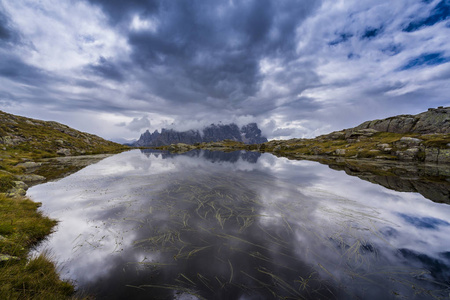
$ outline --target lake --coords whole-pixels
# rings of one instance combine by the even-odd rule
[[[43,202],[42,210],[52,218],[60,220],[55,232],[36,251],[49,251],[61,267],[62,278],[73,280],[80,291],[100,299],[447,299],[450,295],[450,205],[434,202],[417,193],[395,191],[312,161],[298,161],[252,152],[234,152],[230,153],[199,151],[176,155],[161,152],[133,150],[107,158],[63,179],[29,188],[28,194],[34,201]]]

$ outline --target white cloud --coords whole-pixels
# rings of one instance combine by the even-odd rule
[[[309,137],[353,126],[366,120],[404,113],[417,113],[433,106],[449,105],[450,87],[447,83],[450,77],[450,62],[401,70],[409,61],[426,53],[439,53],[450,58],[449,28],[446,21],[411,32],[402,31],[413,19],[426,17],[437,1],[427,4],[419,0],[404,0],[324,1],[301,22],[290,20],[297,26],[295,36],[287,35],[296,46],[292,49],[285,45],[267,45],[283,36],[283,26],[274,26],[266,32],[269,37],[266,44],[251,45],[251,34],[238,29],[245,29],[260,37],[259,17],[252,16],[255,28],[240,27],[240,19],[228,25],[227,20],[242,8],[238,2],[223,5],[207,4],[208,12],[218,17],[179,15],[183,10],[165,11],[163,20],[156,10],[149,14],[137,14],[134,7],[114,25],[106,7],[125,8],[126,4],[106,3],[94,6],[85,1],[57,0],[18,0],[1,2],[20,34],[22,42],[14,47],[0,49],[0,55],[11,57],[24,64],[24,72],[16,74],[6,62],[0,62],[0,102],[8,105],[8,111],[37,118],[52,119],[107,138],[137,138],[140,130],[168,127],[179,130],[198,129],[210,124],[235,122],[239,125],[256,121],[268,138]],[[289,13],[280,13],[273,18],[273,24],[289,24],[285,18],[294,18]],[[273,0],[274,15],[285,5]],[[156,36],[161,32],[175,33],[176,37]],[[98,72],[86,72],[90,65],[97,67]],[[108,71],[117,75],[115,81],[107,76]],[[43,76],[34,84],[32,76]],[[277,49],[260,51],[259,46]],[[107,62],[105,66],[99,63],[100,56]],[[178,4],[170,4],[165,9],[173,9]],[[30,76],[27,67],[35,72]],[[204,30],[196,36],[198,29]]]
[[[139,119],[140,118],[133,118],[133,119],[126,127],[132,131],[139,131],[142,129],[148,129],[150,126],[151,125],[149,119],[145,116],[144,116]]]
[[[108,26],[107,20],[100,9],[94,7],[82,1],[48,0],[37,1],[29,0],[9,1],[3,3],[26,41],[28,41],[33,45],[33,49],[21,49],[23,59],[29,63],[45,70],[66,72],[89,63],[93,63],[101,56],[119,56],[126,57],[130,50],[125,38]]]
[[[156,32],[158,28],[158,22],[156,19],[150,18],[143,18],[139,15],[134,15],[132,19],[130,25],[130,29],[132,30],[139,31],[146,30],[144,31]]]

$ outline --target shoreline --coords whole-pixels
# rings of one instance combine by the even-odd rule
[[[58,222],[49,216],[44,215],[39,209],[41,203],[35,202],[26,195],[26,190],[31,186],[63,178],[85,167],[118,153],[102,153],[104,154],[69,156],[64,156],[31,160],[27,159],[21,163],[21,174],[9,174],[13,178],[7,177],[13,185],[10,189],[0,191],[0,210],[2,214],[0,225],[0,299],[14,299],[19,298],[30,299],[34,298],[43,299],[65,299],[69,297],[73,297],[76,290],[72,282],[61,279],[57,271],[57,267],[51,256],[47,252],[34,257],[29,256],[32,249],[52,233]],[[6,186],[2,181],[2,189]],[[43,174],[48,174],[44,178]]]
[[[306,160],[315,161],[328,166],[333,169],[345,171],[348,175],[357,176],[364,180],[393,189],[409,192],[418,192],[428,199],[435,198],[435,202],[450,204],[449,187],[450,171],[446,163],[437,163],[422,161],[406,161],[378,158],[374,157],[358,158],[333,155],[312,155],[300,153],[293,151],[280,151],[282,148],[269,147],[265,145],[274,141],[258,145],[246,145],[230,141],[224,141],[197,145],[178,144],[162,147],[158,147],[157,150],[167,150],[171,152],[182,153],[197,149],[228,152],[241,150],[265,153],[270,153],[276,156],[296,160]],[[64,297],[73,296],[75,288],[72,283],[60,279],[56,271],[56,266],[49,257],[41,256],[30,259],[28,255],[33,247],[53,232],[56,221],[38,211],[40,204],[33,201],[26,196],[26,189],[30,186],[63,178],[87,166],[118,153],[123,152],[107,153],[93,155],[63,156],[31,160],[26,158],[20,165],[23,174],[14,174],[16,189],[7,199],[7,193],[0,193],[0,201],[13,202],[20,206],[26,207],[28,212],[35,213],[39,220],[52,224],[41,231],[39,235],[27,241],[23,240],[20,246],[25,251],[17,256],[2,252],[5,247],[1,247],[0,256],[4,258],[0,263],[0,281],[4,287],[20,283],[23,285],[23,281],[17,279],[7,282],[1,278],[1,272],[21,269],[20,277],[26,278],[31,275],[27,267],[37,261],[46,266],[47,272],[54,278],[51,285],[52,289],[56,288],[60,291],[51,290],[51,297],[58,298],[57,294],[63,291]],[[8,241],[8,236],[0,233],[0,246]],[[34,289],[47,294],[49,286]],[[430,184],[439,177],[443,177],[445,181]],[[31,298],[37,296],[25,293],[20,296]],[[429,183],[424,185],[419,182],[416,177]],[[1,290],[0,295],[10,296]],[[129,148],[123,151],[133,150],[133,148]],[[33,225],[38,221],[34,218]],[[37,174],[47,174],[46,177]],[[392,178],[399,178],[393,181]],[[19,228],[17,232],[23,230]],[[287,144],[291,141],[285,141]]]

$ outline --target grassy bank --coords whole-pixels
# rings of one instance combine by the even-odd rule
[[[28,254],[30,249],[52,232],[53,229],[57,222],[42,215],[43,214],[36,209],[41,205],[25,198],[8,198],[0,193],[0,299],[66,299],[74,292],[74,288],[69,282],[61,281],[56,271],[55,266],[48,257],[44,254],[30,260],[28,258]]]
[[[254,144],[250,145],[239,142],[228,140],[191,145],[179,144],[157,147],[154,149],[167,150],[174,152],[186,152],[195,149],[200,149],[226,151],[231,151],[244,150],[266,152],[279,156],[295,159],[308,159],[309,156],[315,156],[349,158],[355,158],[359,159],[363,158],[387,160],[401,160],[408,161],[450,163],[450,134],[418,134],[412,133],[404,134],[363,130],[354,131],[348,130],[346,131],[336,132],[311,139],[274,140],[258,145]]]

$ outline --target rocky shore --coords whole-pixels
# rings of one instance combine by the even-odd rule
[[[37,162],[31,161],[26,161],[15,165],[23,169],[23,174],[19,174],[11,175],[15,178],[13,187],[6,191],[6,196],[10,197],[25,196],[27,189],[34,185],[53,180],[65,177],[87,166],[95,163],[114,154],[99,154],[97,155],[67,156],[42,159]]]
[[[348,174],[383,186],[390,189],[405,192],[417,192],[429,199],[437,202],[450,204],[450,107],[439,107],[417,115],[402,115],[381,120],[369,121],[353,128],[337,131],[311,139],[272,140],[265,143],[248,145],[230,140],[226,140],[221,142],[199,143],[191,145],[179,143],[157,148],[177,153],[183,153],[196,149],[230,152],[243,150],[250,151],[271,153],[276,156],[297,160],[311,160],[326,164],[331,168],[344,171]]]
[[[268,152],[278,155],[294,158],[303,158],[307,156],[341,157],[348,158],[370,158],[380,160],[392,160],[443,163],[450,163],[450,107],[437,107],[416,115],[401,115],[380,120],[367,121],[353,128],[337,131],[311,139],[274,140],[259,144],[246,145],[246,144],[230,140],[226,140],[222,142],[200,143],[191,145],[179,143],[158,148],[176,152],[185,152],[194,149],[202,149],[228,151],[241,150]]]

